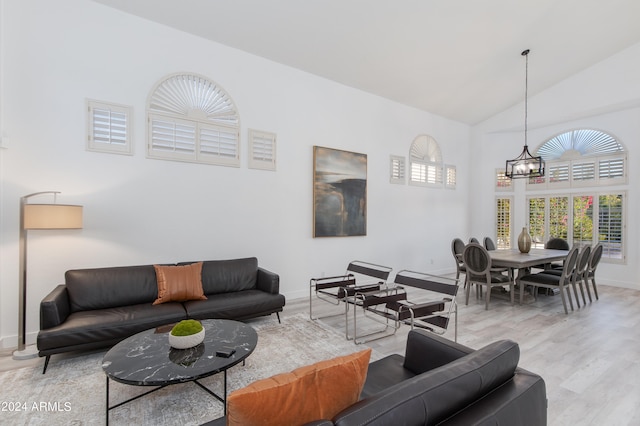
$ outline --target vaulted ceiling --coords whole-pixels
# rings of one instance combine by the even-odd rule
[[[640,41],[640,0],[93,0],[99,3],[187,32],[392,100],[467,124],[476,124],[524,100],[525,63],[521,51],[529,48],[529,97]]]

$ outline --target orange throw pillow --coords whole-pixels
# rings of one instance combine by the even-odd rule
[[[244,388],[232,392],[227,399],[227,426],[276,426],[298,425],[321,419],[330,419],[343,410],[358,401],[366,378],[371,352],[371,348],[353,354],[319,362],[315,364],[299,368],[289,373],[283,373],[253,383]]]
[[[172,266],[166,266],[154,265],[156,273],[158,288],[158,297],[153,303],[154,305],[174,301],[203,300],[207,299],[203,292],[202,281],[202,261],[188,265]]]

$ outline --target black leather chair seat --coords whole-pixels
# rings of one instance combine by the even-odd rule
[[[526,281],[529,286],[532,283],[542,284],[549,285],[559,285],[559,282],[561,274],[550,273],[544,272],[539,273],[526,275],[520,278],[521,281]]]
[[[55,349],[78,346],[80,347],[93,342],[100,343],[120,340],[142,331],[162,325],[170,324],[187,318],[184,307],[179,303],[166,303],[158,305],[148,303],[129,306],[77,312],[70,314],[66,321],[55,327],[42,330],[38,333],[37,345],[41,354],[61,352]]]
[[[206,300],[200,300],[183,302],[189,318],[200,319],[216,318],[240,320],[257,316],[256,313],[269,313],[277,311],[281,309],[285,302],[285,297],[280,294],[271,294],[258,290],[246,290],[237,292],[222,294],[216,294],[215,297],[210,297]]]
[[[496,284],[501,283],[509,284],[511,282],[511,278],[509,276],[496,272],[492,272],[491,275],[491,282]],[[486,277],[482,276],[472,275],[470,273],[470,280],[484,281]]]

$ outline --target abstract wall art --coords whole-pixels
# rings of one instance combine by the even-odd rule
[[[367,155],[324,147],[314,146],[313,197],[314,206],[313,211],[313,237],[366,236],[367,178]]]

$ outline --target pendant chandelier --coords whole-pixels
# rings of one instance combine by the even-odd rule
[[[517,157],[511,160],[506,160],[505,176],[512,179],[517,178],[543,177],[545,173],[545,162],[541,156],[535,157],[529,152],[527,142],[527,130],[528,108],[528,55],[531,50],[527,49],[520,54],[526,58],[525,77],[525,113],[524,136],[524,147],[521,154]]]

